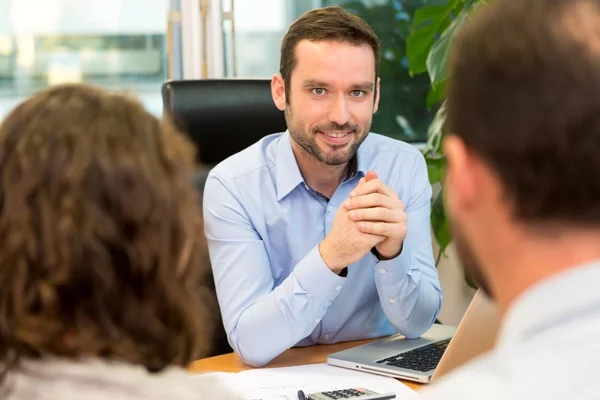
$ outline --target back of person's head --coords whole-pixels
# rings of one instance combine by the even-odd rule
[[[198,207],[191,183],[193,147],[168,121],[161,121],[149,114],[140,103],[129,98],[84,85],[65,85],[42,91],[16,107],[0,126],[0,362],[4,374],[24,359],[48,357],[100,357],[144,366],[152,373],[173,365],[183,366],[204,354],[210,342],[208,295],[204,285],[208,266]]]
[[[295,51],[299,42],[306,40],[313,42],[331,41],[349,43],[355,45],[368,44],[373,52],[375,60],[375,69],[376,77],[379,77],[380,43],[378,37],[365,21],[359,17],[350,13],[338,6],[330,6],[311,10],[303,14],[290,25],[281,43],[280,56],[280,73],[285,83],[286,99],[291,97],[289,91],[292,73],[297,63]]]
[[[600,30],[596,29],[600,21],[600,4],[594,0],[496,0],[485,7],[459,34],[453,50],[452,80],[448,94],[448,131],[463,140],[466,145],[484,159],[496,173],[512,206],[515,218],[527,223],[600,224]]]
[[[492,272],[500,283],[523,289],[552,274],[600,256],[600,149],[600,29],[600,6],[596,0],[495,0],[481,7],[459,32],[453,43],[451,61],[451,80],[447,94],[447,135],[445,146],[448,159],[447,188],[447,206],[453,220],[456,247],[465,268],[489,293],[486,282]],[[479,270],[479,264],[488,266]]]

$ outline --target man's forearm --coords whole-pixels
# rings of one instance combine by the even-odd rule
[[[233,347],[247,364],[254,366],[263,366],[269,362],[278,355],[309,335],[318,324],[332,302],[345,282],[344,278],[337,276],[327,269],[319,255],[318,249],[314,248],[295,268],[293,272],[279,286],[250,305],[242,311],[229,335]]]

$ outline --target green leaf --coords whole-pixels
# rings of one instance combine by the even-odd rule
[[[468,286],[474,289],[478,289],[478,286],[470,276],[465,272],[464,274],[465,280]]]
[[[442,181],[445,173],[445,169],[446,165],[444,156],[439,156],[431,157],[427,156],[426,159],[430,184],[434,184]]]
[[[441,154],[440,149],[443,135],[443,131],[446,119],[446,107],[444,102],[437,112],[434,118],[428,128],[427,136],[428,138],[426,146],[423,152],[426,154]]]
[[[427,167],[428,171],[428,175],[430,184],[434,184],[441,181],[442,173],[442,172],[439,167],[438,167],[434,165],[428,165]]]
[[[444,253],[447,248],[452,240],[452,236],[450,230],[449,224],[447,219],[445,218],[441,229],[436,232],[435,236],[440,249]]]
[[[443,191],[441,191],[433,202],[432,207],[431,220],[433,232],[441,251],[444,252],[451,241],[452,237],[448,221],[444,207],[443,198]]]
[[[439,5],[447,5],[448,3],[448,1],[446,0],[422,0],[423,5],[424,4]]]
[[[442,5],[440,6],[430,6],[421,8],[415,11],[412,22],[413,30],[418,29],[424,23],[430,23],[434,24],[438,21],[444,18],[448,11],[448,5]]]
[[[436,86],[443,80],[447,79],[448,75],[448,58],[449,46],[451,35],[443,35],[432,47],[429,53],[426,61],[427,69],[433,87]]]
[[[448,65],[450,46],[451,41],[457,31],[467,18],[469,11],[463,10],[453,22],[449,26],[442,35],[440,39],[433,45],[428,55],[426,62],[428,72],[433,86],[437,86],[447,79],[449,74]]]
[[[427,71],[427,59],[431,49],[435,42],[437,37],[442,31],[445,26],[449,23],[451,10],[449,6],[445,5],[439,6],[431,6],[420,8],[414,13],[413,18],[412,32],[407,39],[406,45],[409,69],[410,76]]]
[[[406,42],[408,63],[409,67],[409,74],[412,76],[427,71],[427,59],[429,52],[435,41],[434,32],[425,29],[421,29],[412,33],[411,33]]]
[[[446,96],[446,92],[448,80],[444,80],[439,84],[431,87],[428,93],[426,100],[426,105],[429,111],[436,105],[444,100]]]

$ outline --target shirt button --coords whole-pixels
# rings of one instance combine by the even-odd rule
[[[385,274],[386,272],[386,270],[382,268],[382,269],[379,270],[380,274]]]
[[[394,298],[390,298],[389,301],[389,303],[394,304],[395,303],[395,299]]]
[[[326,334],[326,336],[325,334],[323,338],[326,340],[330,339],[329,338],[329,335]]]
[[[343,286],[339,286],[335,288],[336,291],[340,291],[342,287]]]
[[[322,318],[317,318],[315,321],[316,323],[320,323],[321,319]]]
[[[333,209],[333,207],[332,206],[328,206],[328,211],[332,211]]]

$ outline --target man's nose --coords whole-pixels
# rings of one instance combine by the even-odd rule
[[[329,120],[339,125],[344,125],[350,120],[350,115],[348,107],[347,100],[344,95],[338,95],[331,104],[331,108],[329,114]]]

